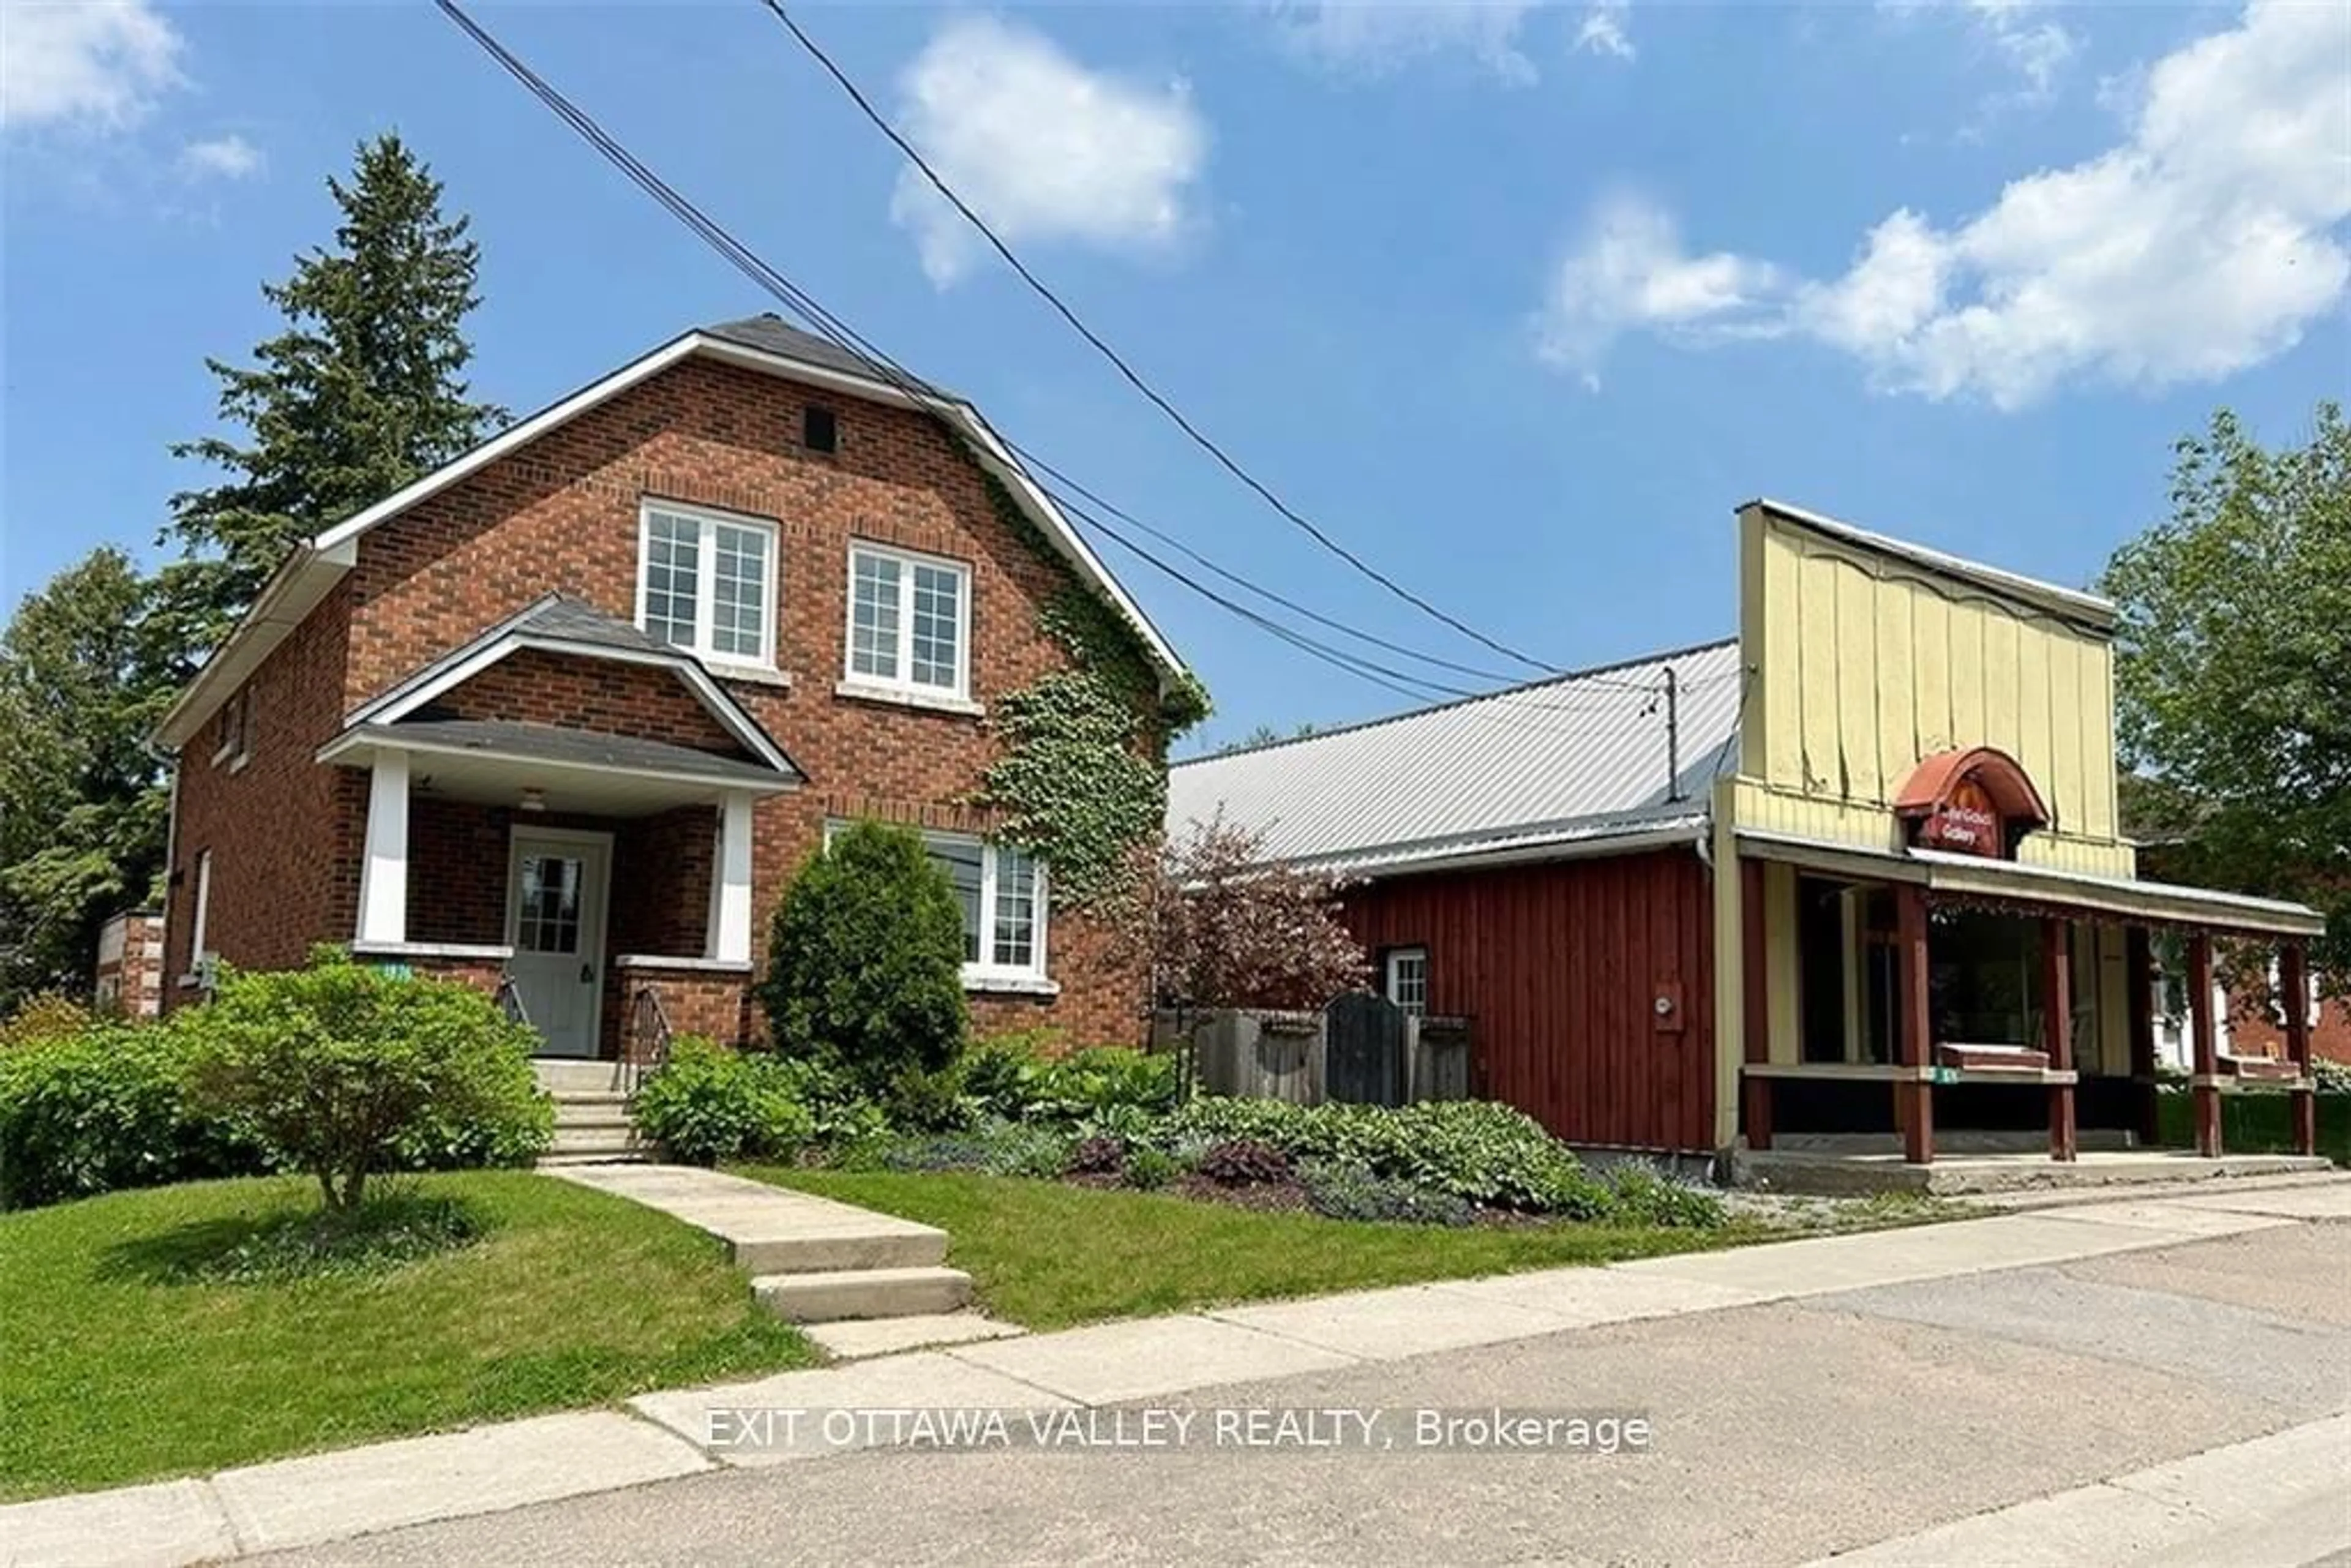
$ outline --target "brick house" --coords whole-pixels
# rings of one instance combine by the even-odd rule
[[[1165,699],[1190,682],[1177,656],[966,400],[921,386],[766,316],[688,331],[307,542],[281,569],[166,716],[158,738],[176,755],[166,929],[168,985],[174,1001],[197,994],[212,958],[250,968],[292,967],[318,942],[349,943],[360,957],[496,988],[507,977],[550,1054],[615,1055],[648,988],[675,1028],[740,1041],[759,1029],[748,997],[769,911],[831,822],[869,816],[915,825],[955,883],[967,916],[967,987],[979,1029],[1048,1024],[1088,1041],[1136,1035],[1143,985],[1100,921],[1050,897],[1050,867],[995,836],[998,819],[974,800],[1003,742],[988,721],[992,704],[1077,660],[1043,612],[1072,589],[1111,612]],[[1155,708],[1135,743],[1157,765],[1167,737]]]

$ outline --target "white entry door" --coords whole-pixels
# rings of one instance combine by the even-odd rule
[[[605,834],[549,829],[516,830],[512,840],[508,907],[508,940],[514,950],[510,969],[530,1025],[544,1038],[546,1054],[587,1057],[598,1055],[611,839]]]

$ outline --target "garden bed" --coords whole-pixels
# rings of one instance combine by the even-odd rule
[[[818,1359],[808,1341],[757,1307],[743,1278],[712,1239],[644,1207],[528,1173],[483,1173],[403,1178],[402,1222],[351,1247],[308,1232],[318,1215],[316,1184],[298,1178],[235,1179],[124,1192],[0,1217],[0,1323],[6,1324],[6,1418],[0,1421],[0,1500],[119,1485],[555,1409],[605,1404],[639,1392],[807,1364]]]

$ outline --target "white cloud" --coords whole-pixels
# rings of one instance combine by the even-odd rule
[[[0,125],[14,128],[49,124],[79,124],[103,130],[127,129],[151,111],[161,94],[183,81],[177,63],[185,45],[176,29],[145,0],[69,0],[66,3],[6,0],[0,6]]]
[[[1722,252],[1695,256],[1687,254],[1673,218],[1662,206],[1635,193],[1621,193],[1604,199],[1591,214],[1584,231],[1557,271],[1539,324],[1538,351],[1548,362],[1581,372],[1588,385],[1597,386],[1598,367],[1609,345],[1623,332],[1638,329],[1720,335],[1769,327],[1759,315],[1782,289],[1777,270],[1766,264]]]
[[[1042,35],[986,16],[968,16],[947,21],[902,74],[900,126],[945,181],[1010,245],[1024,239],[1074,242],[1111,250],[1146,250],[1166,246],[1194,221],[1190,204],[1205,164],[1209,133],[1181,81],[1156,87],[1084,68]],[[942,288],[955,282],[984,254],[985,242],[915,169],[902,172],[891,204],[893,220],[914,234],[925,271]]]
[[[1636,51],[1625,27],[1629,9],[1628,0],[1596,0],[1587,9],[1577,32],[1575,46],[1578,49],[1629,61],[1635,57]]]
[[[266,161],[262,152],[240,134],[231,133],[223,136],[192,142],[183,149],[177,163],[182,175],[191,180],[213,179],[243,180],[261,172]]]
[[[1372,77],[1384,76],[1419,58],[1463,50],[1504,79],[1522,84],[1536,80],[1537,68],[1519,46],[1522,24],[1545,0],[1458,0],[1454,3],[1412,3],[1408,0],[1278,0],[1270,5],[1284,41],[1301,56],[1328,68]]]
[[[2126,141],[2093,159],[2013,180],[1986,209],[1949,228],[1904,208],[1870,231],[1850,269],[1833,280],[1797,283],[1763,263],[1735,256],[1682,256],[1665,214],[1647,214],[1648,246],[1583,246],[1563,265],[1538,347],[1546,358],[1591,372],[1608,340],[1625,329],[1664,328],[1687,338],[1706,328],[1804,335],[1855,356],[1879,388],[1935,397],[1974,396],[2013,409],[2083,380],[2148,388],[2224,377],[2290,349],[2311,324],[2341,308],[2351,270],[2340,227],[2351,214],[2351,95],[2345,92],[2340,63],[2351,53],[2351,8],[2255,0],[2236,26],[2193,42],[2152,64]],[[1659,292],[1687,307],[1669,316],[1638,308]],[[1691,268],[1740,286],[1693,291]]]
[[[2061,24],[2042,15],[2038,0],[1963,0],[1980,33],[2024,83],[2024,96],[2036,101],[2051,95],[2061,70],[2078,50],[2080,41]]]

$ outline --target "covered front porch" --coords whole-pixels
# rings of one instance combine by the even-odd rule
[[[635,737],[505,721],[418,719],[354,727],[321,756],[365,780],[353,953],[367,961],[462,979],[490,991],[540,1036],[548,1057],[604,1060],[629,1056],[650,1030],[701,1033],[732,1043],[747,1034],[753,944],[754,802],[798,785],[798,776],[768,763]]]
[[[2207,1175],[2222,1157],[2221,1098],[2241,1092],[2290,1095],[2295,1155],[2314,1154],[2315,1126],[2306,1009],[2283,1008],[2284,1051],[2279,1058],[2222,1054],[2212,998],[2216,941],[2254,942],[2273,952],[2282,994],[2300,998],[2306,984],[2305,940],[2321,929],[2316,915],[2297,905],[1929,849],[1890,853],[1740,833],[1743,1007],[1740,1119],[1746,1168],[1766,1178],[1775,1170],[1818,1186],[1829,1161],[1879,1187],[1979,1191],[2063,1180],[2075,1184]],[[2194,1155],[2158,1150],[2158,944],[2179,952],[2187,972]],[[1887,1178],[1886,1166],[1924,1169],[1942,1156],[1970,1166],[1977,1184]]]

